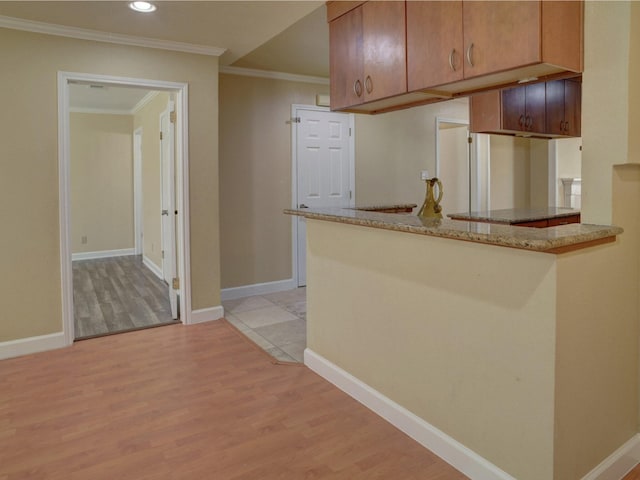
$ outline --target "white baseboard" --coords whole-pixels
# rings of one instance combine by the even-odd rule
[[[32,337],[4,342],[0,343],[0,360],[50,350],[66,347],[64,332],[57,333]]]
[[[142,260],[144,265],[156,275],[160,280],[164,280],[162,269],[156,265],[153,261],[150,260],[147,256],[143,255]]]
[[[266,294],[295,289],[297,286],[292,278],[291,279],[283,280],[249,285],[238,287],[223,289],[221,291],[221,300],[232,300],[249,296]]]
[[[135,255],[135,249],[130,248],[128,249],[109,250],[101,251],[90,252],[72,253],[72,261],[80,260],[84,260],[104,258],[124,256]]]
[[[218,320],[224,317],[224,308],[221,306],[215,306],[217,307],[206,308],[192,311],[191,314],[189,324],[193,324],[202,323],[210,321]]]
[[[620,480],[633,468],[640,462],[640,434],[636,434],[585,476],[581,480]]]
[[[308,348],[304,352],[304,363],[312,370],[364,405],[460,471],[472,479],[493,480],[516,480],[512,476],[427,422],[372,388],[347,372]]]

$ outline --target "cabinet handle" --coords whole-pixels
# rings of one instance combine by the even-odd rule
[[[525,119],[524,115],[520,115],[519,120],[519,122],[518,122],[521,128],[524,128],[525,124]]]
[[[472,53],[474,45],[472,42],[467,49],[466,55],[467,61],[472,68],[474,66],[472,57]]]
[[[526,124],[526,128],[529,129],[531,129],[533,122],[533,121],[532,117],[528,116],[527,117]]]
[[[564,123],[564,129],[565,133],[567,133],[569,129],[569,123],[570,122],[566,121]]]
[[[456,72],[456,68],[454,62],[454,56],[456,52],[455,48],[451,50],[449,57],[449,65],[452,71]]]
[[[353,86],[353,90],[356,96],[359,97],[362,95],[362,84],[360,80],[359,79],[355,81]]]
[[[564,127],[565,122],[562,120],[560,123],[560,131],[563,132],[565,131],[565,125]]]
[[[370,94],[371,93],[373,89],[372,80],[370,76],[368,74],[365,80],[365,86],[366,92]]]

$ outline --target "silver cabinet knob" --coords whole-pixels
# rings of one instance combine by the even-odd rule
[[[161,215],[166,216],[164,215],[168,216],[168,210],[162,210],[161,213]]]
[[[301,209],[308,209],[309,207],[304,204],[300,204],[299,207]]]

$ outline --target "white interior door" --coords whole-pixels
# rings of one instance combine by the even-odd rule
[[[177,292],[173,285],[173,280],[176,276],[175,230],[176,226],[175,203],[175,174],[174,151],[174,138],[175,132],[174,125],[171,121],[171,113],[173,109],[173,102],[170,102],[168,109],[162,113],[160,118],[161,130],[161,184],[162,197],[161,201],[162,247],[162,265],[163,277],[168,286],[172,318],[178,319],[177,302]]]
[[[296,208],[350,207],[354,202],[354,183],[353,174],[354,170],[353,145],[353,115],[333,112],[322,109],[297,107],[293,115],[299,119],[296,124],[296,149],[297,195]],[[306,226],[304,217],[297,217],[297,270],[298,286],[306,286]]]

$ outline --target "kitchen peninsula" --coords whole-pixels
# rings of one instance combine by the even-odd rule
[[[530,208],[506,209],[448,214],[448,217],[455,220],[461,220],[523,226],[539,228],[543,228],[574,223],[580,223],[580,211],[575,209],[559,207],[545,207],[543,208]]]
[[[611,310],[611,306],[629,304],[627,288],[603,289],[602,284],[616,284],[616,270],[625,261],[619,250],[619,227],[576,224],[539,229],[453,220],[424,220],[411,216],[342,209],[285,210],[287,214],[307,217],[307,348],[304,362],[472,478],[543,480],[581,478],[585,467],[585,452],[599,448],[591,429],[605,413],[621,408],[617,399],[628,397],[635,384],[618,370],[634,339],[623,333],[626,326]],[[607,383],[602,396],[594,390],[594,384]]]

